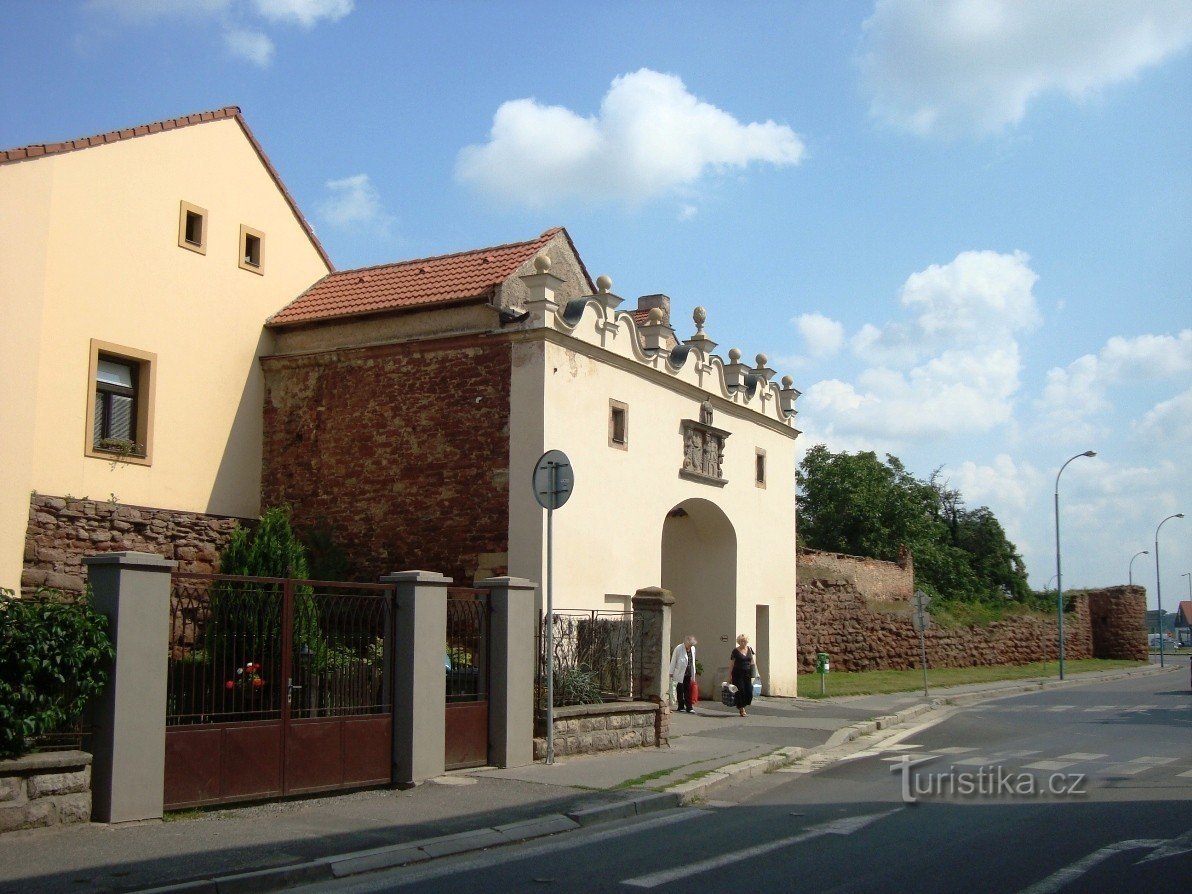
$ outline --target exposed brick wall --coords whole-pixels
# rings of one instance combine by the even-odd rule
[[[507,571],[508,527],[510,345],[507,340],[475,337],[382,346],[264,359],[266,386],[262,488],[263,506],[290,503],[298,529],[324,529],[348,560],[354,577],[370,580],[396,570],[422,569],[445,573],[460,583]]]
[[[76,594],[84,590],[85,574],[82,559],[89,554],[110,551],[142,551],[177,560],[181,571],[210,572],[218,570],[218,556],[233,531],[243,520],[229,517],[38,494],[31,497],[21,587],[26,592],[45,586]]]
[[[800,580],[797,605],[797,646],[800,673],[814,672],[816,651],[828,651],[834,670],[851,671],[887,669],[906,670],[920,667],[920,642],[911,622],[911,608],[908,604],[867,599],[853,584],[843,580]],[[1054,619],[1034,616],[1018,616],[979,627],[929,627],[925,636],[929,667],[960,667],[1026,663],[1057,658],[1057,635]],[[1095,657],[1088,599],[1085,595],[1071,596],[1065,616],[1065,659]],[[1131,654],[1096,654],[1096,657],[1135,657]]]
[[[1099,657],[1147,660],[1148,653],[1145,618],[1146,608],[1145,588],[1139,586],[1120,586],[1085,592],[1088,603],[1094,656]]]
[[[909,600],[914,594],[914,570],[912,558],[909,552],[903,549],[897,563],[875,559],[801,548],[797,552],[797,576],[799,580],[807,579],[838,580],[853,583],[864,596],[874,599]]]

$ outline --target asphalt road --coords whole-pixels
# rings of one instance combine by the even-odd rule
[[[428,891],[672,892],[743,891],[875,892],[1187,892],[1192,883],[1192,698],[1186,671],[1012,697],[952,711],[937,722],[854,744],[838,754],[747,781],[717,793],[718,800],[626,823],[581,830],[532,843],[355,878],[307,890],[347,892]]]

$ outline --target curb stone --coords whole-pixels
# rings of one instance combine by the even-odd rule
[[[625,800],[578,809],[567,814],[554,814],[495,827],[478,829],[439,837],[323,858],[305,863],[215,877],[141,890],[138,894],[240,894],[279,890],[293,886],[343,878],[363,873],[426,861],[435,858],[511,844],[614,820],[640,816],[681,806],[681,797],[670,792],[651,792]]]

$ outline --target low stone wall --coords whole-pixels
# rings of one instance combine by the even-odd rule
[[[554,743],[556,756],[572,755],[657,745],[660,740],[658,726],[660,706],[647,702],[617,702],[602,704],[558,707],[554,711]],[[543,760],[546,755],[545,722],[540,719],[535,727],[534,760]]]
[[[220,552],[233,531],[243,520],[229,517],[125,505],[118,503],[35,494],[31,499],[21,583],[22,591],[30,592],[43,585],[76,595],[82,592],[85,582],[82,560],[85,555],[108,551],[137,551],[153,553],[179,562],[179,570],[204,573],[217,571]]]
[[[24,829],[89,822],[91,814],[91,755],[80,751],[64,751],[28,755],[22,758],[0,761],[0,833]]]
[[[838,580],[801,580],[798,585],[797,622],[798,672],[814,672],[816,651],[829,652],[832,670],[849,671],[917,669],[920,665],[920,641],[911,621],[912,608],[908,603],[867,600],[852,583]],[[963,667],[1025,663],[1057,659],[1058,651],[1055,619],[1024,614],[978,627],[929,627],[925,635],[928,665],[936,667]],[[1065,659],[1094,658],[1088,597],[1076,594],[1069,600],[1069,609],[1065,614]],[[1129,657],[1133,655],[1099,654],[1094,657]]]

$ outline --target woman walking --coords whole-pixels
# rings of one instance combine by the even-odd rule
[[[751,704],[753,695],[753,679],[756,653],[748,644],[748,638],[745,634],[741,634],[736,638],[737,646],[732,652],[730,659],[730,678],[737,691],[735,697],[735,703],[741,717],[747,716],[746,708]]]

